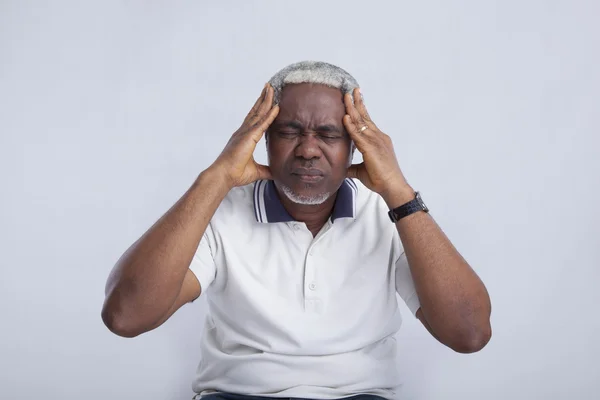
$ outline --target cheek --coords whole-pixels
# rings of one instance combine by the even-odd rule
[[[279,140],[275,139],[276,140],[269,140],[266,147],[268,160],[270,165],[279,165],[283,164],[288,156],[289,150],[288,146],[287,146]]]
[[[355,147],[354,142],[352,142],[349,149],[347,165],[349,166],[352,164],[353,158],[355,151],[356,148]]]
[[[330,153],[330,157],[328,157],[331,163],[333,168],[339,168],[340,170],[348,168],[351,164],[353,155],[351,146],[349,145],[340,146],[340,148],[336,149]]]

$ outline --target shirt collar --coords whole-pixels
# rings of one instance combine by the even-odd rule
[[[290,222],[294,220],[285,209],[281,202],[273,181],[271,180],[260,180],[255,182],[253,196],[255,216],[258,222],[263,223]],[[356,207],[357,185],[350,178],[346,178],[338,190],[331,218],[332,222],[339,218],[355,218],[356,212]]]

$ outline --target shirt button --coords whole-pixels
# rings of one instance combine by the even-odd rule
[[[294,224],[293,227],[293,229],[297,231],[301,229],[299,224]]]
[[[313,282],[309,284],[309,289],[314,291],[315,289],[316,291],[316,284]]]

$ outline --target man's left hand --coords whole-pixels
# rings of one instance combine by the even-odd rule
[[[344,101],[346,108],[346,114],[343,119],[346,129],[357,148],[362,154],[364,162],[352,165],[348,169],[348,177],[357,178],[369,189],[379,194],[386,200],[391,197],[397,197],[402,194],[409,195],[414,197],[414,193],[406,181],[397,161],[391,138],[386,134],[379,130],[370,117],[365,107],[358,87],[353,93],[354,103],[352,101],[352,94],[344,94]]]

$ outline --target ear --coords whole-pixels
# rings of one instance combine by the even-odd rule
[[[265,140],[265,148],[267,156],[267,165],[270,166],[270,161],[269,142],[269,130],[268,128],[265,132],[264,136]]]
[[[354,155],[356,148],[356,147],[353,141],[351,141],[351,145],[349,157],[348,162],[348,168],[351,164],[352,165]]]

